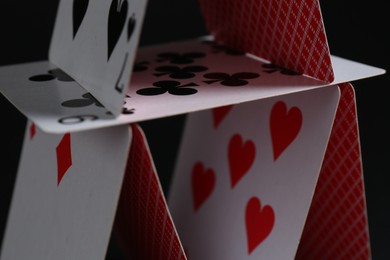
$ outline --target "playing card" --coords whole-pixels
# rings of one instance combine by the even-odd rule
[[[106,109],[88,92],[83,88],[68,75],[47,61],[43,61],[3,67],[0,72],[1,90],[11,101],[22,112],[42,129],[54,133],[62,133],[77,130],[81,127],[88,129],[100,127],[105,121],[116,118]]]
[[[213,1],[201,0],[199,5],[210,33],[215,36],[218,42],[222,42],[229,46],[255,55],[278,65],[310,76],[331,83],[334,79],[330,54],[320,8],[319,0],[298,0],[293,1],[287,0],[280,1],[270,0],[252,0],[248,1],[220,0]]]
[[[147,143],[147,141],[140,127],[133,125],[133,137],[131,149],[129,154],[127,166],[116,217],[115,224],[115,230],[122,248],[129,259],[186,259],[186,257],[171,217]]]
[[[261,99],[329,86],[328,84],[265,61],[230,48],[225,45],[221,45],[208,38],[197,39],[141,48],[138,52],[128,96],[132,96],[129,102],[124,106],[135,107],[137,112],[134,118],[143,116],[139,120],[150,119],[184,113],[192,112],[232,104]],[[346,82],[378,73],[383,73],[383,70],[333,56],[333,61],[335,73],[335,81],[331,84],[336,84]],[[144,114],[145,110],[149,112]]]
[[[57,135],[45,134],[32,123],[28,121],[22,152],[1,252],[1,259],[104,259],[108,244],[114,219],[127,157],[131,133],[128,126],[115,127],[79,133],[69,133]]]
[[[116,115],[121,112],[123,101],[130,78],[131,69],[137,48],[147,1],[143,0],[130,1],[126,0],[112,0],[108,1],[100,0],[91,1],[87,0],[78,0],[68,1],[62,0],[59,4],[49,55],[49,60],[69,74],[88,91],[92,93],[109,111]]]
[[[226,105],[233,104],[324,87],[328,84],[263,61],[214,42],[209,37],[140,48],[138,52],[130,87],[123,102],[122,113],[119,117],[115,117],[93,96],[60,70],[48,62],[41,62],[8,66],[0,68],[0,90],[17,108],[46,132],[55,133],[64,133],[68,131],[78,131],[136,122],[203,110]],[[381,74],[384,70],[332,56],[335,73],[334,84]]]
[[[371,259],[370,245],[363,175],[356,107],[354,90],[351,84],[340,84],[341,96],[332,131],[316,188],[297,254],[296,259]]]
[[[174,177],[169,194],[169,204],[172,216],[184,246],[187,250],[189,259],[293,259],[297,249],[321,166],[339,98],[339,90],[337,86],[333,86],[304,92],[285,95],[267,99],[190,114],[187,119]]]

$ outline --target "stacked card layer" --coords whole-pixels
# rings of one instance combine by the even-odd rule
[[[209,38],[205,38],[141,48],[138,52],[131,81],[120,116],[116,118],[93,96],[70,77],[47,61],[3,67],[0,71],[0,91],[23,113],[45,131],[52,133],[63,133],[69,131],[77,131],[130,123],[159,118],[217,107],[299,92],[355,80],[381,74],[384,70],[332,56],[335,78],[331,85],[277,66],[213,42]]]

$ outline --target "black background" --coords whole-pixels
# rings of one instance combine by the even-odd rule
[[[353,82],[356,90],[367,201],[371,242],[373,259],[390,259],[390,190],[388,189],[390,133],[389,121],[390,117],[388,100],[390,83],[389,74],[377,77]],[[385,1],[320,1],[329,43],[332,54],[389,70],[389,20],[390,14]],[[0,65],[5,65],[47,59],[47,55],[58,2],[53,0],[37,1],[19,1],[1,0],[0,5]],[[150,0],[148,6],[143,28],[140,45],[145,45],[195,37],[207,34],[195,0]],[[26,119],[0,94],[1,163],[0,172],[0,243],[4,229],[18,163]],[[185,115],[141,123],[150,142],[150,144],[157,168],[165,191],[168,189]],[[115,247],[111,246],[108,254],[109,258],[115,258]]]

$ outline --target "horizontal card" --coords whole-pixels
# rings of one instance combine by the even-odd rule
[[[329,86],[329,84],[274,65],[267,62],[216,43],[206,38],[143,47],[139,49],[134,67],[130,86],[125,99],[121,115],[114,117],[91,95],[79,85],[48,62],[42,62],[0,67],[0,92],[10,100],[17,108],[46,132],[55,133],[86,130],[109,126],[124,124],[165,117],[207,109],[293,93]],[[333,56],[332,60],[336,80],[331,85],[378,75],[384,73],[384,70]]]

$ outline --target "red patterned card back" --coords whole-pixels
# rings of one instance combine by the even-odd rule
[[[369,235],[362,167],[358,128],[355,98],[353,87],[348,83],[340,85],[341,97],[334,124],[313,199],[296,257],[298,259],[371,259]]]
[[[172,220],[153,162],[145,137],[139,126],[132,125],[133,134],[133,138],[129,155],[115,222],[115,229],[121,247],[126,255],[130,259],[158,259],[185,260],[186,257]]]
[[[199,0],[204,19],[210,33],[219,41],[233,48],[253,54],[285,68],[328,82],[332,82],[334,78],[329,49],[324,28],[320,7],[318,0],[249,0],[245,1],[237,0]]]

